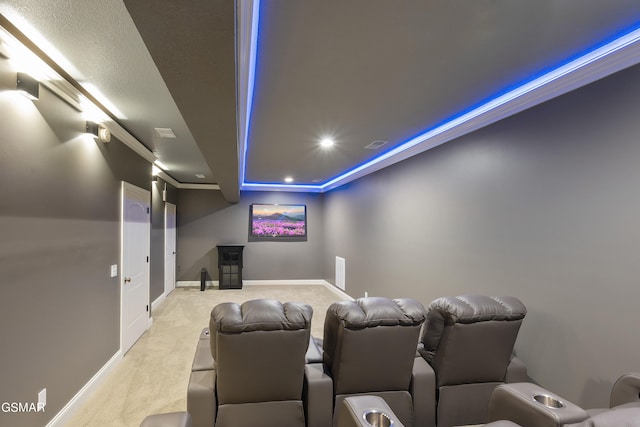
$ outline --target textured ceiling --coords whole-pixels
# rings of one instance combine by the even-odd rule
[[[212,171],[227,201],[237,202],[239,198],[239,185],[236,113],[235,20],[234,1],[190,0],[187,8],[185,3],[168,0],[153,1],[153,10],[149,10],[149,2],[141,0],[126,0],[125,3],[149,51],[199,148]]]
[[[2,0],[0,12],[52,56],[81,84],[89,83],[107,97],[119,122],[168,166],[168,173],[180,183],[218,183],[227,201],[237,202],[241,185],[248,183],[282,183],[285,176],[294,177],[294,183],[318,186],[460,114],[625,33],[640,28],[640,2],[636,0],[428,0],[307,0],[303,1],[193,0],[188,2],[129,0],[122,1],[84,0]],[[247,44],[237,40],[248,23],[240,10],[251,4],[260,5],[257,32],[255,85],[247,140],[242,139],[245,96],[243,75],[247,76]],[[174,140],[162,139],[152,129],[171,127],[177,136]],[[337,143],[331,150],[319,149],[320,138],[331,135]],[[375,140],[389,141],[376,152],[363,148]],[[50,54],[52,45],[62,56]],[[640,61],[634,57],[623,66]]]

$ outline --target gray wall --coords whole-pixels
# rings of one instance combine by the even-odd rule
[[[638,369],[640,345],[635,328],[640,321],[640,273],[640,67],[635,67],[332,191],[325,195],[324,277],[333,283],[335,255],[346,257],[347,292],[356,298],[364,294],[394,297],[408,296],[420,299],[425,305],[438,296],[468,293],[505,294],[520,297],[529,309],[517,345],[518,355],[528,363],[530,375],[542,385],[586,407],[607,406],[611,382],[621,373]]]
[[[44,426],[78,392],[119,349],[120,292],[118,278],[110,278],[110,265],[119,263],[120,241],[120,181],[124,180],[149,190],[151,166],[145,161],[117,140],[104,144],[83,133],[84,122],[80,114],[41,86],[40,101],[33,102],[15,92],[16,74],[8,68],[7,61],[0,58],[0,180],[2,187],[0,202],[0,279],[2,294],[0,301],[0,402],[37,402],[37,392],[47,387],[47,405],[45,413],[11,414],[0,412],[0,426]]]
[[[241,192],[240,203],[232,205],[226,202],[219,191],[193,190],[180,189],[178,193],[178,207],[177,278],[182,281],[199,281],[201,268],[206,268],[213,280],[218,280],[217,265],[217,244],[245,244],[244,257],[243,279],[254,280],[277,280],[322,279],[322,253],[323,231],[322,195],[316,194],[276,192]],[[249,206],[254,203],[307,204],[307,241],[301,242],[248,241],[249,221]]]
[[[163,192],[166,184],[166,201],[175,205],[177,202],[177,189],[160,178],[151,184],[151,222],[150,245],[150,302],[154,301],[164,293],[164,274],[165,256],[164,252],[165,238],[165,203],[163,200]]]

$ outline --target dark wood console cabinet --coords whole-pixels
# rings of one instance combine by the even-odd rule
[[[243,250],[244,246],[238,245],[217,245],[218,253],[219,289],[241,289],[242,287]]]

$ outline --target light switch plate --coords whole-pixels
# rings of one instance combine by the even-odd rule
[[[115,265],[111,265],[111,277],[117,277],[118,273],[118,268],[117,264]]]
[[[46,388],[45,388],[38,393],[38,411],[43,410],[46,405],[47,397],[47,392]]]

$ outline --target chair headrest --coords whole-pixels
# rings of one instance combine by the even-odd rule
[[[379,326],[417,326],[422,324],[425,319],[425,310],[421,303],[413,299],[406,298],[393,300],[381,297],[370,297],[366,298],[361,298],[354,301],[342,301],[334,303],[328,308],[327,316],[335,318],[347,329],[360,329]]]
[[[309,329],[313,312],[309,305],[303,303],[289,302],[284,303],[271,299],[258,299],[245,302],[241,305],[231,302],[218,304],[211,312],[210,326],[211,330],[226,334],[256,331],[287,330]]]
[[[428,317],[440,316],[446,325],[451,325],[457,323],[473,323],[494,320],[506,321],[523,319],[527,313],[526,308],[520,300],[514,297],[505,296],[499,297],[480,295],[464,295],[453,297],[442,297],[432,301],[428,308]]]

